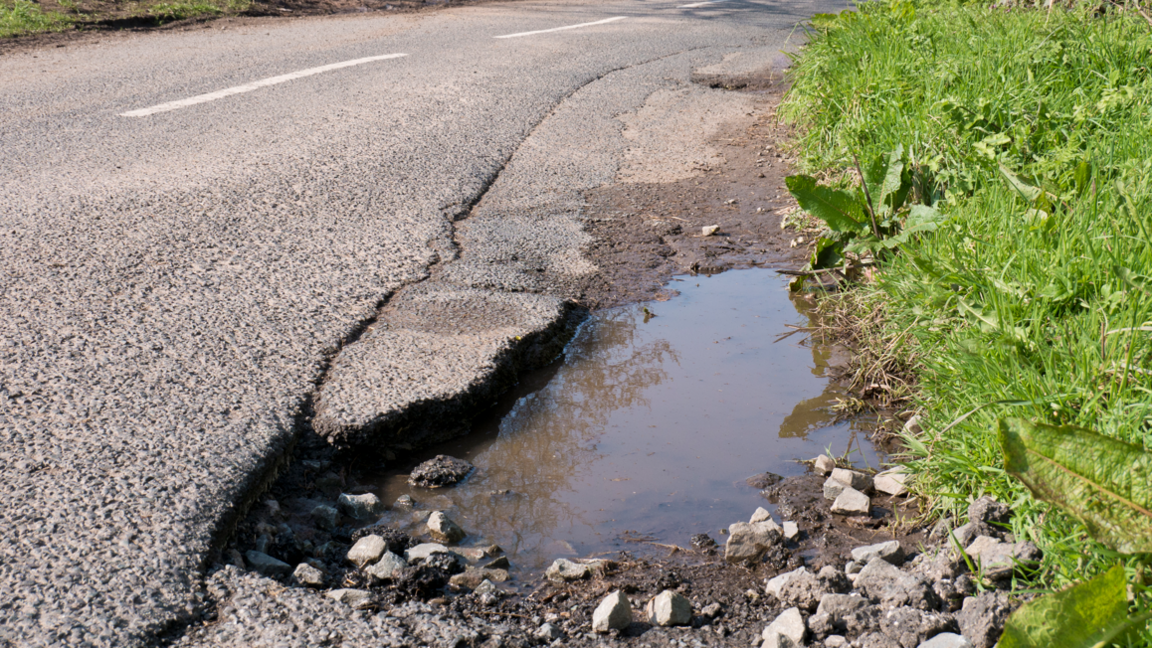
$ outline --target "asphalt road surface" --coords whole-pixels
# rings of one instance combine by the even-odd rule
[[[571,318],[580,282],[597,270],[581,257],[580,191],[613,182],[628,147],[618,115],[635,111],[655,94],[685,87],[694,68],[785,48],[796,23],[814,12],[839,10],[839,2],[612,0],[608,2],[516,2],[397,16],[381,14],[239,23],[12,54],[0,58],[0,645],[152,645],[179,632],[205,606],[204,570],[232,521],[283,458],[306,417],[336,444],[372,443],[413,421],[426,421],[418,435],[437,435],[437,407],[464,406],[500,385],[499,377],[551,350],[548,343]]]

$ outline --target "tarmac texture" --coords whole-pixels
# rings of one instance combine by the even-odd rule
[[[635,112],[654,92],[688,88],[691,71],[742,50],[779,50],[798,20],[829,7],[813,3],[735,2],[726,9],[682,10],[673,3],[519,2],[415,15],[260,21],[234,29],[175,32],[7,55],[0,66],[0,439],[0,646],[143,646],[178,640],[183,645],[317,645],[316,627],[326,627],[346,645],[421,645],[388,621],[354,615],[319,596],[278,592],[275,582],[232,571],[204,573],[236,520],[286,459],[315,402],[315,426],[340,445],[381,441],[417,420],[428,439],[456,431],[443,421],[506,386],[519,370],[553,357],[581,310],[572,300],[596,268],[582,258],[581,191],[614,182],[629,145],[619,115]],[[121,117],[121,113],[320,65],[389,53],[408,54],[142,118]],[[617,14],[629,19],[587,29],[498,41],[491,36],[598,20]],[[211,607],[232,621],[189,629]]]

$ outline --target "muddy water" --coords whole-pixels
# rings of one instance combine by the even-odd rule
[[[837,423],[831,408],[839,393],[824,375],[837,360],[835,350],[810,344],[802,333],[776,341],[782,335],[809,323],[804,304],[792,301],[784,283],[773,271],[752,268],[708,277],[682,277],[668,286],[681,293],[673,299],[603,311],[586,323],[569,346],[562,362],[529,377],[465,438],[437,446],[411,459],[418,461],[440,453],[466,458],[478,467],[469,480],[452,489],[425,490],[405,484],[410,464],[374,479],[385,502],[410,494],[424,510],[445,510],[471,534],[466,544],[499,544],[518,569],[541,570],[558,557],[655,547],[652,543],[688,545],[691,535],[704,532],[723,543],[720,529],[747,518],[757,506],[772,507],[744,479],[764,471],[786,476],[804,472],[796,460],[815,456],[829,447],[842,454],[851,442],[856,460],[878,465],[875,453],[849,423]],[[395,522],[416,530],[420,516],[394,511]]]

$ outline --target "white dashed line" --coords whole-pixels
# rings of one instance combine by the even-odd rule
[[[709,0],[704,2],[699,2],[691,4],[681,5],[676,8],[695,8],[707,5],[723,2],[730,1],[728,0]]]
[[[542,30],[525,32],[497,36],[493,37],[499,39],[521,37],[526,36],[554,32],[604,24],[625,19],[627,17],[621,16],[619,17],[614,17],[598,21],[578,24]]]
[[[121,117],[141,117],[212,101],[233,95],[252,91],[260,88],[278,84],[326,72],[376,61],[399,58],[408,55],[401,53],[356,59],[298,71],[283,75],[272,77],[233,87],[176,101],[165,103],[150,107],[121,113]]]

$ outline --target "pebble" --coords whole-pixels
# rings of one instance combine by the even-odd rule
[[[866,492],[872,489],[873,485],[873,481],[872,477],[862,472],[841,468],[837,468],[832,471],[830,477],[847,485],[861,492]]]
[[[714,235],[719,232],[720,228],[719,225],[711,225],[709,226],[703,226],[701,229],[701,235],[705,237]]]
[[[1019,567],[1028,567],[1040,560],[1042,553],[1032,542],[1007,543],[988,536],[979,536],[964,550],[968,555],[980,568],[985,576],[994,580],[1009,577]]]
[[[645,616],[651,624],[664,627],[687,625],[692,619],[692,606],[689,600],[677,592],[670,590],[665,590],[650,600],[646,608]]]
[[[407,565],[406,561],[401,557],[390,551],[385,551],[378,561],[363,570],[371,576],[380,580],[391,580],[397,578]]]
[[[904,562],[905,554],[903,549],[898,541],[893,540],[882,543],[858,547],[851,551],[852,560],[856,562],[865,564],[876,558],[881,558],[890,563],[896,566],[900,566]]]
[[[629,626],[632,621],[632,609],[629,600],[620,590],[616,590],[603,599],[594,611],[592,618],[592,630],[597,633],[606,633],[612,630],[621,630]]]
[[[734,523],[728,528],[729,534],[725,550],[725,561],[731,564],[741,564],[757,562],[772,548],[780,544],[783,540],[783,530],[770,519],[759,523]]]
[[[273,577],[287,575],[293,571],[291,565],[259,551],[249,550],[244,555],[247,565],[254,570],[263,575]]]
[[[324,572],[317,568],[306,563],[300,563],[293,572],[293,578],[297,584],[306,587],[322,587],[325,583],[325,576]]]
[[[801,575],[810,573],[806,567],[800,567],[794,570],[780,574],[766,581],[765,591],[769,594],[778,599],[780,598],[782,588],[792,579]]]
[[[882,493],[893,496],[901,496],[907,494],[906,481],[907,475],[903,467],[898,467],[880,473],[875,476],[873,480],[873,485],[875,490]]]
[[[421,561],[435,553],[450,553],[449,549],[443,545],[438,543],[423,543],[407,549],[404,553],[404,558],[409,564]]]
[[[549,643],[563,639],[565,635],[562,630],[551,623],[546,622],[539,627],[533,634],[533,638],[545,643]]]
[[[336,527],[339,517],[339,511],[334,507],[326,504],[322,504],[313,508],[310,515],[318,528],[329,530]]]
[[[785,521],[782,525],[783,535],[786,540],[794,540],[798,538],[799,534],[799,528],[797,522]]]
[[[826,455],[822,454],[815,458],[813,465],[814,471],[822,475],[829,475],[836,467],[835,461]]]
[[[762,507],[758,507],[749,520],[750,523],[757,523],[772,519],[770,513]]]
[[[941,633],[924,642],[919,644],[918,648],[974,648],[973,644],[961,635],[950,633]]]
[[[823,498],[830,500],[834,500],[849,486],[843,482],[832,477],[828,477],[823,485]]]
[[[803,646],[807,637],[808,629],[799,608],[793,607],[783,612],[765,628],[762,634],[763,646],[770,648],[777,648],[777,646]],[[780,642],[781,638],[786,639],[789,643]]]
[[[357,566],[362,568],[367,564],[379,560],[387,550],[387,543],[382,537],[375,535],[369,535],[358,540],[347,553],[347,560]]]
[[[871,510],[870,500],[868,496],[861,492],[851,487],[847,487],[836,498],[829,509],[834,513],[844,515],[869,515]]]
[[[545,577],[549,580],[555,582],[569,582],[588,578],[593,572],[593,566],[588,564],[580,563],[561,558],[554,561],[548,568],[545,573]]]
[[[457,543],[464,539],[467,535],[462,528],[441,511],[437,511],[432,513],[427,522],[429,531],[433,538],[439,542],[447,544],[452,544]]]
[[[353,495],[344,493],[339,496],[338,501],[339,508],[347,515],[356,519],[370,519],[375,515],[383,511],[383,506],[379,499],[375,494],[369,493],[358,495]]]

